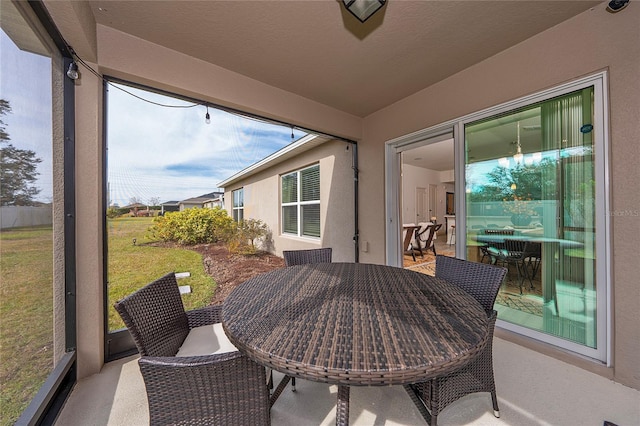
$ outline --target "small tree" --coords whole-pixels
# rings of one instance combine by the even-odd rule
[[[8,142],[10,138],[3,121],[1,117],[11,112],[11,107],[9,102],[0,98],[0,143],[4,145],[0,150],[0,205],[33,205],[35,196],[40,192],[40,189],[30,184],[36,181],[38,175],[37,164],[43,161],[36,157],[36,153],[31,150],[25,150],[17,148]]]
[[[259,238],[266,236],[269,230],[268,226],[262,220],[258,219],[246,219],[239,222],[238,225],[238,232],[240,239],[244,241],[245,245],[249,241],[250,247],[250,252],[255,253],[256,249],[255,245],[255,241]]]
[[[131,198],[130,196],[129,203],[131,205],[138,204],[142,204],[142,202],[140,198],[136,196],[132,196]]]

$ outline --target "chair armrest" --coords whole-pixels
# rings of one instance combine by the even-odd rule
[[[217,354],[197,356],[181,357],[161,357],[141,356],[138,361],[139,365],[146,368],[161,367],[168,367],[177,368],[186,367],[195,368],[208,365],[221,363],[238,359],[245,356],[239,351],[234,351]]]
[[[221,322],[222,314],[222,305],[214,305],[192,310],[186,312],[189,324],[189,328],[193,328],[212,324]]]

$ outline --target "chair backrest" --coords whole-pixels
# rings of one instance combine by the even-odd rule
[[[504,243],[504,249],[509,257],[514,258],[519,258],[521,259],[527,256],[530,250],[528,241],[522,240],[510,239],[506,239]]]
[[[471,295],[488,311],[492,310],[500,287],[507,272],[506,268],[496,266],[483,263],[478,263],[441,255],[437,255],[435,276],[457,285]]]
[[[486,234],[495,235],[514,235],[514,230],[512,229],[504,229],[488,228],[484,230],[485,235]]]
[[[332,263],[332,248],[321,248],[319,249],[297,250],[282,251],[285,262],[285,266],[290,266],[317,263]]]
[[[189,324],[174,273],[170,273],[138,290],[130,295],[115,303],[115,308],[120,315],[131,334],[141,356],[175,356],[189,332]]]
[[[422,230],[416,235],[421,244],[424,243],[423,248],[430,248],[433,244],[434,239],[436,232],[440,230],[443,224],[429,224]]]

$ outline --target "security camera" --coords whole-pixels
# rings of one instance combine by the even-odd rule
[[[618,12],[628,6],[629,2],[629,0],[612,0],[608,3],[607,10],[608,12],[614,13]]]

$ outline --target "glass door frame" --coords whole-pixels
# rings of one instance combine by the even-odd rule
[[[564,84],[501,104],[457,119],[388,141],[385,145],[385,212],[386,264],[396,266],[402,266],[402,252],[400,246],[401,225],[399,221],[401,201],[399,191],[401,181],[400,152],[435,141],[444,134],[454,135],[455,210],[458,224],[456,228],[456,258],[467,259],[466,233],[465,166],[465,151],[464,130],[466,124],[521,108],[525,106],[592,86],[594,87],[594,141],[596,194],[596,250],[598,254],[596,261],[597,304],[596,313],[598,345],[595,349],[498,319],[497,327],[600,361],[611,367],[612,359],[612,322],[611,255],[610,210],[609,149],[608,84],[608,75],[605,70]]]

